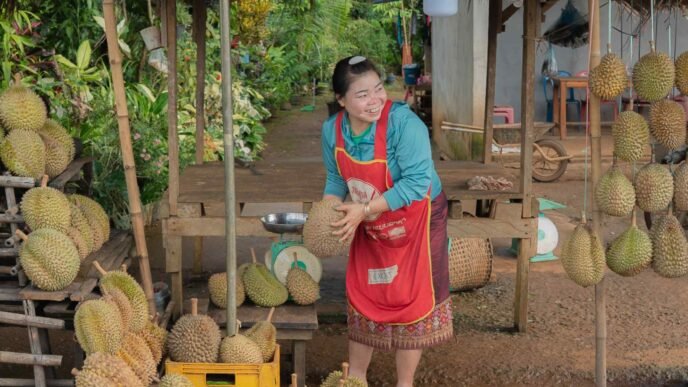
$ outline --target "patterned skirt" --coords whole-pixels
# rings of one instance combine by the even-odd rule
[[[445,194],[441,193],[432,202],[432,208],[430,228],[432,269],[433,273],[433,284],[435,291],[435,307],[429,315],[416,323],[403,325],[375,322],[362,315],[349,304],[347,309],[348,313],[347,323],[348,327],[348,336],[350,340],[381,350],[388,351],[399,349],[406,350],[427,348],[448,340],[453,337],[452,308],[452,301],[449,295],[448,260],[447,221],[447,211],[448,207]]]

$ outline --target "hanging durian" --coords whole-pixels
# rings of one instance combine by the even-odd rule
[[[638,207],[647,212],[656,212],[666,209],[670,203],[673,197],[674,180],[668,169],[661,165],[656,163],[649,163],[640,169],[635,176],[634,185]]]
[[[611,100],[617,97],[624,91],[628,84],[628,78],[624,62],[616,55],[609,51],[601,60],[599,64],[589,73],[590,90],[592,94],[604,100]]]
[[[688,51],[683,53],[676,59],[675,64],[675,82],[676,86],[683,95],[688,95]]]
[[[654,44],[655,43],[651,42],[651,51],[642,57],[635,65],[633,71],[633,86],[640,98],[644,100],[652,102],[657,101],[666,97],[674,86],[675,76],[675,71],[674,64],[670,57],[664,53],[655,51]]]
[[[674,173],[674,194],[673,203],[675,211],[688,211],[688,163],[684,160],[679,166]]]
[[[676,149],[686,143],[686,119],[685,112],[682,106],[676,102],[668,99],[663,99],[652,104],[650,110],[650,129],[653,136],[659,143],[669,149]]]
[[[583,217],[582,223],[577,226],[570,237],[565,243],[561,252],[561,262],[569,278],[579,285],[585,287],[597,284],[604,277],[605,257],[604,249],[600,240],[595,233],[588,229],[585,223],[585,216]]]
[[[633,111],[625,111],[620,113],[617,119],[612,126],[612,134],[614,142],[614,155],[625,161],[635,161],[640,159],[643,155],[649,143],[649,128],[647,123],[643,116]]]
[[[635,210],[632,214],[632,225],[611,243],[607,251],[606,258],[607,266],[616,273],[623,276],[633,276],[638,274],[650,265],[652,258],[652,243],[650,237],[644,232],[637,227]]]
[[[680,277],[688,273],[688,243],[682,226],[670,209],[667,213],[654,222],[650,231],[650,237],[652,241],[653,251],[653,255],[652,266],[655,272],[664,277],[671,278]]]
[[[634,209],[636,199],[633,185],[616,164],[614,164],[607,173],[600,178],[595,189],[595,199],[600,209],[606,214],[613,216],[626,216]]]

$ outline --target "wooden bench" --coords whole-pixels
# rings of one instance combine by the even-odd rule
[[[307,341],[312,339],[314,333],[318,328],[318,323],[315,305],[305,306],[291,305],[287,304],[276,307],[271,321],[277,330],[277,340],[291,340],[293,372],[298,375],[298,387],[305,387],[306,363],[305,353]],[[241,323],[241,328],[249,328],[258,322],[266,319],[269,309],[250,305],[243,305],[237,309],[237,318]],[[226,310],[211,307],[207,313],[222,327],[226,327]]]

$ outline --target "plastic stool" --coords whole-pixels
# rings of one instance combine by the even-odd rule
[[[506,124],[510,124],[514,123],[514,110],[512,106],[494,106],[493,113],[494,116],[500,117],[504,117],[505,121]]]

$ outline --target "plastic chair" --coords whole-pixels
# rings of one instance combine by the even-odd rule
[[[554,81],[551,77],[547,76],[543,76],[542,80],[544,93],[545,98],[547,102],[547,122],[553,122],[553,100],[550,98],[548,98],[547,85],[550,84],[553,90],[554,85]],[[569,89],[568,96],[566,102],[567,106],[570,104],[574,104],[576,105],[579,118],[581,117],[582,101],[575,99],[574,93],[574,89]],[[571,77],[571,72],[561,70],[557,72],[557,76],[564,77]]]
[[[616,122],[618,115],[618,106],[616,100],[601,100],[600,103],[601,106],[606,105],[611,105],[613,114],[613,121]],[[586,119],[587,113],[587,100],[583,98],[582,103],[581,116],[581,120]],[[579,72],[574,76],[578,77],[588,77],[588,70],[584,70]]]

